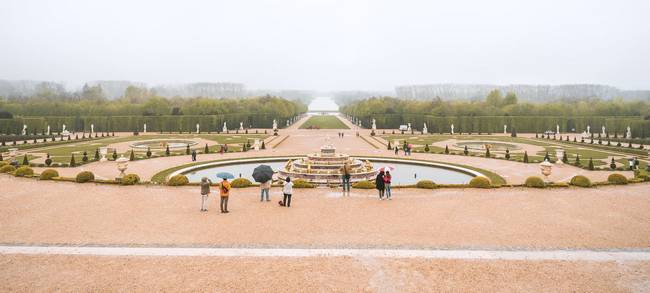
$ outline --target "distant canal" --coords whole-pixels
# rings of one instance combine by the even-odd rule
[[[339,107],[334,101],[331,97],[316,97],[318,98],[314,98],[308,106],[308,112],[311,113],[318,114],[316,113],[327,112],[338,112],[339,108]]]

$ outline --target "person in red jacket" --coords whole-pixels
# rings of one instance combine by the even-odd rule
[[[392,177],[389,171],[390,170],[386,170],[383,178],[384,178],[385,195],[388,200],[391,200],[391,183]]]

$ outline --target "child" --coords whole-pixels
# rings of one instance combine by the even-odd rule
[[[200,184],[201,188],[201,194],[202,198],[201,211],[203,212],[208,210],[207,208],[208,202],[208,198],[210,191],[210,186],[213,182],[206,177],[203,177]]]

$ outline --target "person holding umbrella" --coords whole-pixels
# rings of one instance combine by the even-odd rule
[[[234,175],[231,174],[226,172],[221,172],[216,174],[216,176],[223,179],[221,183],[220,184],[220,199],[221,197],[220,203],[221,213],[229,213],[228,208],[228,204],[229,192],[231,188],[231,186],[229,182],[228,183],[228,179],[234,179]]]
[[[376,189],[378,190],[379,194],[379,199],[382,200],[383,200],[385,188],[384,177],[385,172],[380,170],[377,176],[375,181]]]
[[[260,165],[254,169],[252,176],[256,182],[260,182],[261,197],[260,201],[264,201],[266,195],[266,201],[270,201],[269,196],[271,186],[272,178],[274,172],[270,166],[266,165]]]

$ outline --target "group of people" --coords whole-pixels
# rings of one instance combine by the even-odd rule
[[[385,169],[380,171],[376,177],[375,182],[376,189],[378,190],[380,200],[384,200],[384,196],[388,200],[392,200],[391,183],[392,177],[389,170]]]
[[[339,138],[343,138],[344,136],[344,132],[339,132],[338,135]]]
[[[220,205],[221,213],[229,213],[228,208],[228,202],[230,191],[232,187],[227,178],[222,178],[222,181],[218,184],[220,195]],[[208,211],[210,188],[213,183],[209,178],[203,177],[200,184],[201,192],[201,212],[205,212]],[[293,190],[293,184],[288,176],[284,181],[283,190],[283,200],[279,202],[279,206],[290,207]],[[260,184],[261,194],[261,202],[265,200],[270,202],[270,191],[272,180],[269,180]]]
[[[402,148],[403,151],[405,156],[410,156],[411,154],[411,146],[407,145],[404,145]],[[395,155],[398,155],[399,153],[399,146],[395,146],[394,149]]]

